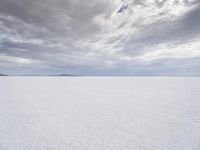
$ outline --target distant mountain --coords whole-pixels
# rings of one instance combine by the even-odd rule
[[[58,75],[10,75],[13,76],[76,76],[78,75],[65,74],[62,74]],[[0,76],[9,76],[5,74],[4,74],[0,74]]]
[[[74,76],[76,75],[65,74],[61,74],[58,76]]]
[[[49,76],[77,76],[77,75],[65,74],[62,74],[58,75],[46,75]]]
[[[2,74],[0,74],[0,76],[6,76],[8,75]]]

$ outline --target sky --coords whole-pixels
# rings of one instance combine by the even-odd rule
[[[124,76],[173,75],[200,75],[200,0],[0,0],[0,73],[12,75],[57,75],[61,74],[82,75],[93,75]]]

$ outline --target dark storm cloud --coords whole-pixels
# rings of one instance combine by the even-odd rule
[[[199,37],[200,33],[199,34],[200,26],[200,3],[195,3],[195,8],[190,11],[184,16],[183,17],[180,21],[180,25],[178,29],[178,33],[180,30],[180,36],[194,36],[198,35]]]
[[[80,39],[83,39],[93,35],[100,30],[99,26],[93,20],[96,15],[100,14],[105,11],[108,7],[104,3],[96,1],[77,1],[71,0],[65,1],[59,0],[51,1],[41,0],[43,1],[11,0],[0,0],[0,23],[1,21],[0,32],[2,34],[7,34],[7,37],[3,37],[0,48],[0,51],[4,57],[4,55],[14,57],[20,57],[29,59],[44,61],[42,62],[50,64],[53,62],[62,64],[64,59],[69,64],[73,63],[76,54],[79,52],[77,56],[78,57],[82,55],[81,48],[75,48],[72,44]],[[70,63],[68,62],[73,61]]]
[[[86,36],[91,33],[98,31],[98,26],[93,22],[93,18],[98,14],[102,13],[106,9],[106,5],[100,2],[98,3],[90,3],[90,1],[70,0],[66,1],[58,0],[49,1],[49,0],[36,1],[26,0],[15,0],[17,1],[9,0],[1,0],[0,11],[2,15],[11,16],[21,21],[34,26],[44,28],[46,29],[54,35],[58,35],[67,34],[71,36],[79,36],[80,34]],[[8,21],[6,25],[11,26]]]

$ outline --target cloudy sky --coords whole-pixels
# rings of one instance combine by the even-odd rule
[[[23,74],[30,75],[64,74],[85,75],[200,75],[200,4],[199,0],[0,0],[0,73],[15,75]]]

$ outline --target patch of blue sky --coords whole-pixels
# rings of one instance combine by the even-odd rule
[[[127,9],[128,8],[128,4],[123,4],[117,12],[117,13],[121,13]]]

